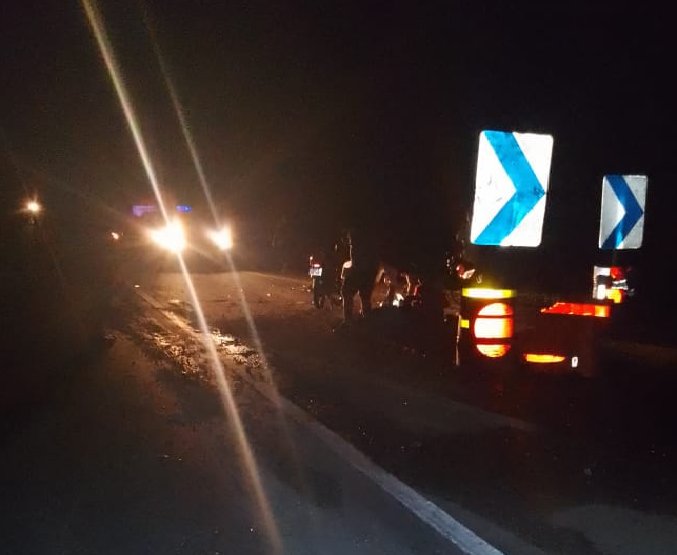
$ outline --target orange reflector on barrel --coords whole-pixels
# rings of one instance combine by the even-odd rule
[[[507,354],[511,346],[507,344],[479,344],[475,346],[479,352],[483,355],[490,358],[498,358],[503,356]]]
[[[565,356],[548,354],[542,354],[528,353],[523,356],[527,362],[548,364],[549,363],[556,363],[563,362],[566,358]]]
[[[610,307],[606,305],[587,303],[555,302],[552,306],[541,309],[541,313],[548,314],[573,315],[578,316],[590,316],[602,318],[606,318],[610,317]]]
[[[509,341],[513,335],[513,307],[503,302],[495,302],[482,307],[478,312],[473,324],[473,333],[477,342],[475,346],[480,353],[485,356],[491,358],[498,358],[507,354],[511,347]]]
[[[480,309],[474,323],[474,334],[477,339],[504,339],[511,338],[513,334],[513,311],[512,307],[504,303],[492,303]]]

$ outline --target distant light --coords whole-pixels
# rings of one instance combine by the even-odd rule
[[[192,211],[192,207],[189,205],[177,205],[176,208],[177,211],[183,213],[187,213]]]
[[[230,228],[224,227],[223,229],[208,232],[209,236],[213,242],[220,250],[224,251],[232,249],[233,245],[233,241],[232,234]]]
[[[111,231],[110,234],[113,240],[117,241],[121,238],[121,234],[117,232],[113,231]]]
[[[42,210],[42,206],[35,200],[31,200],[26,203],[26,210],[32,214],[37,214],[41,212]]]
[[[177,254],[183,251],[186,246],[186,239],[184,230],[180,222],[174,221],[159,229],[151,230],[150,235],[151,239],[157,244],[165,249]]]
[[[132,212],[135,217],[141,217],[149,213],[153,213],[158,210],[157,206],[153,205],[133,205],[132,208]]]

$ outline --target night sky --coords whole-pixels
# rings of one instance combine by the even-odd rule
[[[102,1],[100,5],[162,182],[176,199],[200,205],[201,192],[155,57],[151,35],[162,53],[183,105],[214,195],[224,215],[236,215],[270,231],[285,221],[293,237],[307,237],[311,229],[326,234],[352,219],[371,220],[407,256],[440,250],[472,206],[478,133],[483,129],[551,133],[555,143],[542,247],[534,251],[486,249],[479,254],[486,262],[538,273],[558,275],[567,270],[588,280],[591,264],[608,256],[596,251],[601,183],[604,173],[641,173],[650,176],[644,249],[622,256],[645,270],[665,268],[675,235],[672,225],[674,194],[675,51],[671,19],[646,3],[620,3],[471,1],[421,2],[134,2]],[[120,213],[152,195],[116,98],[79,3],[48,1],[4,3],[0,10],[0,65],[3,75],[1,112],[3,201],[11,203],[18,183],[53,199],[77,197]]]

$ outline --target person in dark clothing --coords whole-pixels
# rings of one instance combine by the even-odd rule
[[[374,289],[379,266],[379,258],[376,237],[363,229],[353,228],[347,232],[347,239],[349,247],[349,263],[344,265],[342,289],[343,307],[343,321],[346,325],[354,320],[354,298],[357,293],[361,302],[362,316],[368,316],[372,310],[371,297]]]

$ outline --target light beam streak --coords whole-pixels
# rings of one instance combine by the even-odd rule
[[[195,309],[205,348],[209,355],[224,409],[234,430],[249,484],[253,492],[267,534],[267,538],[274,553],[282,553],[282,541],[263,487],[255,457],[247,438],[232,392],[225,376],[225,372],[214,343],[211,338],[204,314],[193,283],[182,256],[178,254],[177,259],[193,305]],[[95,0],[81,0],[84,11],[117,94],[126,120],[134,139],[140,157],[165,222],[170,222],[153,165],[147,149],[129,96],[123,81],[121,72]]]
[[[210,188],[196,144],[182,106],[177,89],[171,77],[168,66],[161,52],[153,27],[150,23],[148,14],[146,14],[145,23],[164,80],[181,128],[182,133],[211,212],[217,230],[221,227],[218,215]],[[261,339],[243,293],[238,271],[229,252],[224,252],[229,269],[234,277],[241,307],[256,348],[260,356],[267,373],[267,380],[272,384],[269,368],[264,352]]]
[[[271,387],[274,405],[277,413],[280,417],[280,422],[289,452],[292,458],[303,488],[308,493],[307,485],[301,470],[300,458],[290,432],[283,410],[279,392],[273,378],[260,335],[247,302],[237,268],[234,263],[231,253],[227,251],[223,252],[231,274],[235,282],[239,303],[255,347],[261,361],[261,368],[264,372],[264,379]],[[215,226],[218,230],[221,226],[211,191],[196,144],[179,97],[178,91],[170,74],[169,68],[161,51],[149,16],[146,11],[145,22],[157,60],[183,135],[202,189],[210,209]],[[194,288],[191,294],[193,304],[202,314],[202,309]],[[313,525],[316,526],[316,520],[311,513],[310,518]]]
[[[201,187],[209,206],[216,228],[220,227],[219,217],[206,176],[201,159],[198,152],[195,140],[190,130],[184,110],[178,95],[177,89],[170,75],[169,69],[160,49],[152,26],[149,22],[148,16],[145,16],[145,22],[146,28],[150,36],[153,49],[157,60],[174,109],[176,113],[185,142],[197,174]]]
[[[186,284],[191,301],[194,307],[204,345],[210,359],[224,408],[235,432],[245,467],[248,471],[247,476],[263,518],[265,528],[274,553],[283,553],[281,538],[261,481],[256,460],[246,435],[231,389],[225,376],[225,370],[219,357],[215,342],[212,340],[203,310],[193,283],[189,276],[188,270],[182,257],[178,256],[182,273],[187,277]]]
[[[109,39],[99,10],[95,0],[81,0],[89,24],[97,42],[100,52],[114,86],[127,123],[133,136],[137,149],[159,205],[163,218],[167,224],[169,219],[154,168],[143,138],[138,121],[135,116],[132,103],[125,86],[119,66]]]

